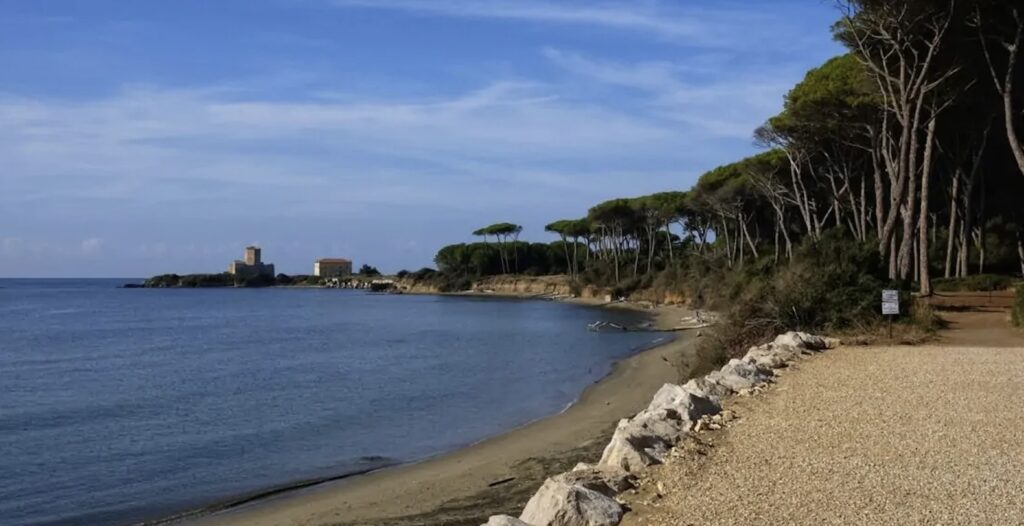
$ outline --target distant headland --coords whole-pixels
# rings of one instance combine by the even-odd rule
[[[142,284],[125,284],[124,288],[204,288],[227,287],[321,287],[344,288],[384,288],[377,269],[368,265],[363,265],[357,274],[353,273],[351,260],[343,258],[318,258],[313,265],[313,273],[300,275],[275,274],[275,264],[262,262],[262,249],[257,246],[246,246],[242,259],[232,261],[225,272],[215,273],[178,274],[172,273],[157,275],[145,280]]]

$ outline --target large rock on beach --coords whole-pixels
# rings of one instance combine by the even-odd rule
[[[535,526],[617,526],[621,520],[624,510],[618,502],[596,491],[580,486],[549,478],[529,501],[519,519],[523,522]]]
[[[789,345],[796,348],[812,351],[819,351],[833,348],[839,345],[839,340],[813,335],[807,333],[791,331],[777,336],[773,343],[777,345]]]
[[[743,357],[743,361],[756,366],[774,369],[785,367],[800,356],[801,351],[793,346],[770,343],[768,344],[751,347],[747,354]]]
[[[635,487],[637,477],[617,466],[605,466],[580,463],[571,471],[552,477],[557,481],[572,485],[578,485],[600,493],[608,497],[612,497]]]
[[[738,392],[758,386],[772,380],[773,374],[770,370],[750,364],[738,359],[733,359],[719,370],[711,373],[706,377],[708,381],[725,386],[734,392]]]
[[[533,526],[514,517],[506,515],[496,515],[490,517],[488,521],[484,526]]]
[[[717,383],[705,376],[706,377],[696,378],[690,380],[681,387],[687,391],[701,397],[719,401],[723,398],[733,393],[733,391],[727,387]]]
[[[624,419],[620,421],[612,438],[603,453],[598,465],[605,466],[615,466],[631,473],[639,473],[648,466],[663,463],[669,451],[682,437],[688,430],[690,421],[683,419],[679,413],[672,409],[659,409],[654,411],[645,410],[630,419]]]
[[[678,385],[665,383],[654,396],[647,409],[649,411],[656,411],[662,409],[671,409],[680,414],[682,418],[691,422],[695,422],[703,416],[716,414],[721,411],[720,403],[709,396],[702,396]]]

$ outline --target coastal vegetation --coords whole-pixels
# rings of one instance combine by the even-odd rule
[[[281,286],[315,286],[321,283],[320,277],[305,275],[290,276],[285,274],[279,274],[275,277],[263,276],[252,276],[246,277],[233,275],[227,272],[214,274],[190,274],[186,275],[170,274],[163,274],[147,279],[142,286],[148,288],[198,288],[221,287],[258,287]]]
[[[500,266],[502,275],[512,272],[519,273],[519,261],[518,238],[522,230],[522,226],[510,223],[497,223],[489,226],[478,229],[472,233],[475,236],[483,236],[486,245],[488,236],[494,236],[496,240]],[[510,250],[512,252],[512,256],[507,255]]]
[[[292,275],[290,276],[282,273],[278,273],[275,280],[275,285],[282,286],[316,286],[322,284],[322,280],[320,277],[312,275]]]
[[[145,281],[143,286],[147,288],[196,288],[217,287],[234,286],[234,276],[228,273],[208,274],[196,274],[180,275],[171,273],[159,275],[150,278]]]
[[[379,270],[375,267],[371,266],[367,264],[363,264],[358,271],[358,275],[370,277],[375,276],[380,276],[381,274]]]
[[[840,16],[832,32],[849,51],[813,69],[786,95],[782,111],[752,133],[763,152],[707,172],[688,190],[606,200],[591,207],[585,216],[552,221],[544,229],[560,238],[548,244],[518,242],[521,226],[502,222],[473,232],[486,242],[443,247],[434,258],[439,270],[428,277],[449,289],[468,288],[471,280],[500,273],[565,274],[575,286],[603,287],[618,298],[646,289],[678,292],[698,308],[729,309],[723,345],[736,345],[788,330],[830,330],[863,327],[880,321],[879,290],[896,287],[906,293],[904,305],[918,306],[907,294],[927,297],[937,290],[1008,288],[1024,269],[1024,150],[1018,131],[1024,106],[1019,50],[1024,41],[1024,8],[1008,2],[915,0],[910,2],[840,1]],[[930,324],[927,307],[905,309],[903,321]]]
[[[476,277],[506,274],[505,265],[505,256],[501,248],[489,243],[452,244],[443,248],[436,254],[435,261],[439,270],[446,273]],[[563,274],[568,270],[562,258],[562,249],[552,244],[516,242],[507,244],[505,250],[517,254],[518,266],[521,270],[518,274],[529,275]]]
[[[962,278],[941,278],[934,280],[934,286],[933,288],[935,292],[966,292],[970,291],[987,292],[1013,289],[1018,281],[1013,276],[990,274],[979,274]]]

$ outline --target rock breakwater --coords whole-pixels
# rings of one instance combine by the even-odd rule
[[[778,335],[773,342],[751,348],[742,359],[735,359],[704,377],[691,380],[684,385],[666,384],[656,393],[648,406],[631,418],[621,420],[597,464],[579,464],[571,471],[548,478],[527,504],[518,518],[504,515],[492,516],[486,525],[551,526],[617,526],[627,511],[616,496],[635,487],[637,477],[651,466],[664,463],[674,450],[689,434],[719,428],[733,418],[731,411],[722,411],[722,398],[735,395],[746,395],[762,390],[775,379],[775,370],[785,367],[802,356],[837,347],[840,341],[796,331]]]

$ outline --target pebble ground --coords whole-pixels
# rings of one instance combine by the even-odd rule
[[[626,516],[623,525],[750,525],[781,524],[1020,525],[1024,523],[1024,347],[921,346],[917,347],[844,347],[803,360],[781,373],[778,383],[761,395],[733,398],[725,405],[739,417],[722,430],[702,432],[698,439],[707,445],[681,454],[665,465],[654,468],[638,494],[624,496],[634,511]]]

